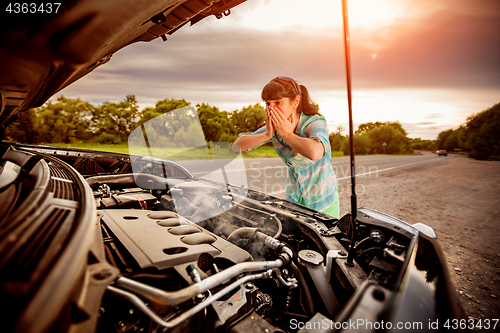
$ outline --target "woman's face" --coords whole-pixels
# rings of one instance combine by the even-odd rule
[[[270,109],[274,108],[278,109],[285,115],[286,119],[289,119],[292,113],[296,112],[298,104],[299,104],[300,97],[297,96],[295,99],[291,99],[287,97],[282,98],[277,100],[265,100],[266,109]]]

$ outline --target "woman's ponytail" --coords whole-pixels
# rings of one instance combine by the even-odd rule
[[[322,116],[319,112],[319,108],[318,104],[314,103],[311,99],[307,89],[304,85],[299,85],[300,91],[300,98],[301,96],[300,103],[298,109],[301,112],[308,116],[311,116],[317,114],[321,116]]]

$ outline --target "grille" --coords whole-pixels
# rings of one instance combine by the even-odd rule
[[[49,186],[50,186],[49,191],[52,192],[55,198],[66,200],[70,200],[75,201],[75,194],[74,185],[69,175],[62,169],[58,166],[51,163],[49,166],[51,174],[51,178]]]
[[[54,262],[58,259],[65,247],[65,245],[69,239],[74,219],[69,216],[73,211],[59,208],[54,208],[43,219],[31,222],[33,227],[26,231],[30,235],[25,242],[16,242],[11,244],[11,248],[0,261],[0,287],[4,293],[12,295],[24,295],[30,292],[35,286],[37,281],[41,280],[46,272],[51,268]]]
[[[53,164],[55,163],[50,163],[49,166],[51,173],[52,176],[58,178],[70,180],[71,179],[69,175],[62,169],[57,165]]]

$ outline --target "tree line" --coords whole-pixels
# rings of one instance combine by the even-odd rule
[[[482,160],[500,160],[500,103],[498,103],[483,111],[468,117],[466,123],[461,126],[457,129],[451,129],[440,132],[437,138],[437,143],[438,149],[444,149],[451,151],[458,149],[466,151],[470,157]]]
[[[410,139],[407,132],[398,121],[394,122],[377,122],[379,121],[360,124],[354,134],[354,146],[355,154],[400,154],[412,152],[414,148],[413,144],[413,140],[420,142],[426,142],[431,140]],[[342,151],[347,156],[350,152],[350,143],[348,135],[343,135],[344,129],[342,126],[338,126],[336,132],[329,133],[329,137],[332,150]]]
[[[96,106],[79,98],[68,98],[60,95],[56,100],[50,100],[41,107],[23,112],[19,119],[6,128],[5,139],[30,144],[87,142],[113,144],[126,143],[131,132],[140,125],[162,114],[187,106],[191,104],[183,99],[179,100],[171,98],[158,101],[154,107],[148,107],[140,111],[135,95],[127,95],[125,99],[117,103],[113,102],[105,102],[101,105]],[[204,103],[196,105],[200,121],[207,141],[215,141],[232,142],[236,140],[238,132],[252,132],[265,124],[266,116],[264,108],[258,104],[248,106],[232,112],[222,111],[217,107]]]
[[[6,129],[5,136],[6,140],[33,144],[87,142],[110,144],[126,143],[129,135],[135,128],[158,116],[189,105],[188,101],[170,98],[159,100],[154,106],[139,110],[135,95],[127,95],[123,102],[106,102],[97,106],[79,99],[60,96],[36,109],[31,109],[23,113],[20,118]],[[238,134],[244,132],[252,132],[265,125],[266,119],[265,109],[259,104],[254,104],[232,112],[222,111],[218,108],[205,103],[196,104],[198,115],[207,142],[234,142]],[[434,150],[436,146],[434,140],[411,139],[400,123],[396,122],[370,122],[359,125],[354,136],[356,154],[384,153],[389,154],[398,154],[410,152],[414,149],[427,149]],[[332,150],[350,154],[348,135],[343,135],[344,128],[340,125],[335,132],[330,133],[329,138]],[[189,139],[189,133],[178,133],[177,138]]]

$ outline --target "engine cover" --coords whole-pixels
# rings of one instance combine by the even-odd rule
[[[155,267],[160,270],[197,261],[201,254],[207,253],[216,258],[223,258],[235,263],[253,260],[251,255],[245,251],[171,211],[126,210],[115,209],[99,211],[101,222],[107,226],[135,259],[141,268]]]

